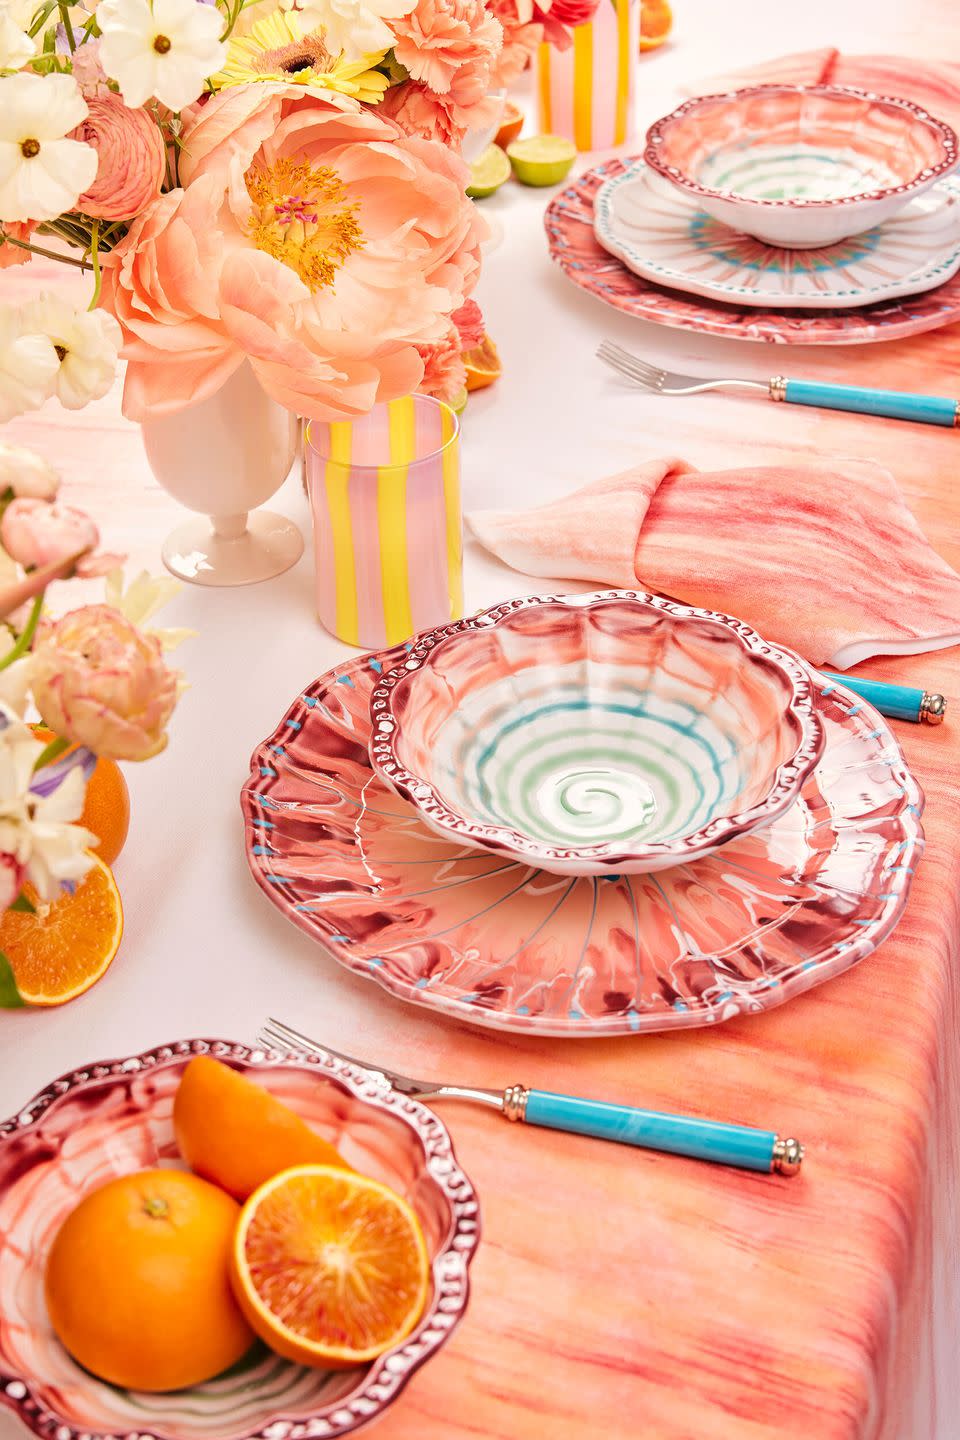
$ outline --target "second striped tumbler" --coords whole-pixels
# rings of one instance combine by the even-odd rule
[[[537,56],[537,94],[540,131],[568,137],[580,152],[606,149],[635,139],[636,80],[639,63],[640,0],[600,0],[592,19],[572,28],[572,43],[565,51],[547,43],[540,44]]]
[[[428,396],[415,395],[379,404],[367,415],[350,422],[309,422],[305,430],[304,459],[314,527],[317,607],[321,623],[342,641],[369,649],[383,648],[403,641],[419,631],[460,619],[463,613],[462,534],[459,471],[459,422],[453,410]]]

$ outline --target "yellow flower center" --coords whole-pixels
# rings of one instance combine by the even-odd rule
[[[22,141],[21,146],[21,152],[24,158],[28,159],[36,157],[40,152],[41,147],[39,141],[35,138],[29,138]]]
[[[153,48],[157,54],[163,55],[168,54],[172,47],[172,42],[168,37],[162,34],[158,34],[153,41]]]
[[[336,271],[352,253],[363,247],[363,236],[356,217],[360,201],[348,199],[341,178],[330,168],[282,157],[269,166],[255,166],[246,173],[245,184],[254,208],[247,226],[255,246],[293,269],[312,292],[332,284]]]

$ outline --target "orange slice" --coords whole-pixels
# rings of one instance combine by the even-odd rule
[[[231,1276],[239,1304],[255,1333],[278,1354],[303,1365],[337,1369],[369,1361],[406,1338],[423,1314],[428,1292],[429,1262],[421,1226],[412,1208],[398,1195],[373,1179],[330,1166],[305,1165],[288,1170],[265,1182],[247,1201],[241,1213],[234,1241]]]
[[[511,101],[506,100],[503,107],[501,124],[495,138],[495,144],[504,149],[513,141],[518,138],[522,130],[524,122],[524,115],[518,106]]]
[[[640,26],[641,30],[639,49],[641,53],[657,48],[665,42],[672,30],[673,16],[671,7],[667,0],[641,0]]]
[[[479,345],[462,353],[462,359],[466,369],[466,388],[468,392],[485,388],[493,383],[501,374],[502,366],[496,346],[489,336],[485,335]]]
[[[57,1006],[84,993],[104,974],[118,950],[123,930],[123,912],[119,893],[110,868],[94,855],[94,865],[72,894],[65,890],[50,904],[40,902],[27,884],[23,890],[36,909],[36,913],[8,910],[0,916],[0,950],[9,961],[20,996],[27,1005]]]
[[[174,1098],[173,1117],[174,1131],[181,1156],[196,1174],[218,1185],[242,1202],[267,1179],[290,1167],[310,1163],[349,1168],[332,1145],[315,1132],[300,1116],[257,1083],[210,1056],[195,1056],[185,1067]]]

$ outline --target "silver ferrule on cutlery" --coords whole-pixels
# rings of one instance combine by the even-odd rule
[[[321,1058],[326,1054],[357,1065],[386,1085],[416,1099],[458,1099],[496,1109],[508,1120],[759,1172],[791,1177],[800,1171],[805,1149],[798,1140],[771,1131],[603,1102],[514,1084],[502,1091],[421,1081],[380,1067],[372,1066],[312,1039],[272,1018],[261,1029],[260,1043],[285,1051],[298,1051]]]

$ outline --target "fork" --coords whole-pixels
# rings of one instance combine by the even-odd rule
[[[737,389],[765,393],[770,400],[833,409],[952,427],[960,425],[960,402],[948,398],[885,390],[791,380],[779,374],[766,381],[722,377],[710,378],[667,371],[646,361],[608,340],[603,340],[596,353],[599,359],[640,387],[662,395],[689,395],[716,389]]]
[[[374,1067],[314,1040],[271,1017],[258,1034],[258,1043],[268,1048],[320,1057],[329,1056],[363,1067],[380,1085],[417,1099],[458,1099],[494,1108],[508,1120],[603,1139],[750,1170],[792,1176],[800,1170],[805,1148],[794,1138],[781,1138],[775,1132],[624,1106],[532,1089],[516,1083],[501,1091],[419,1080],[382,1067]]]

